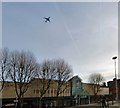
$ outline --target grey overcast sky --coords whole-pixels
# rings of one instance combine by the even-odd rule
[[[112,57],[118,55],[118,2],[81,2],[77,3],[73,2],[72,3],[68,2],[59,2],[61,3],[55,2],[20,2],[16,3],[12,2],[3,2],[2,5],[2,47],[6,47],[12,50],[28,50],[33,52],[39,63],[46,59],[62,58],[71,65],[73,69],[74,75],[79,75],[83,82],[88,82],[88,78],[91,73],[101,73],[105,77],[106,81],[113,79],[114,75],[114,63]],[[45,23],[43,17],[48,17],[51,16],[51,23]]]

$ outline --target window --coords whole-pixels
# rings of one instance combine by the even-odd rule
[[[39,90],[37,88],[36,93],[37,94],[39,94]]]
[[[79,88],[79,80],[77,80],[76,83],[76,88]]]
[[[57,90],[55,88],[54,93],[55,95]]]
[[[53,91],[51,88],[51,93],[52,95]]]
[[[35,95],[36,91],[34,88],[34,93]]]

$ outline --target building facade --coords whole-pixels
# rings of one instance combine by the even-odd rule
[[[58,81],[56,80],[51,80],[50,85],[51,86],[47,89],[46,90],[45,95],[44,93],[41,99],[42,105],[44,106],[48,105],[46,106],[57,106],[58,104],[58,100],[60,104],[61,105],[65,105],[63,104],[70,105],[71,103],[72,98],[71,95],[71,83],[67,81],[65,82],[60,82],[64,84],[60,87],[61,91],[57,97]],[[46,88],[48,86],[44,86],[48,84],[48,80],[47,79],[44,83],[44,85],[41,80],[43,79],[34,78],[30,83],[28,90],[25,92],[24,97],[24,102],[30,104],[35,106],[33,107],[38,107],[34,105],[37,105],[39,100],[40,100],[41,94],[43,92],[42,89],[43,89],[42,87]],[[1,97],[0,97],[3,101],[3,105],[13,105],[15,102],[14,101],[18,100],[18,96],[16,95],[14,83],[12,82],[5,82],[5,85],[2,91]]]
[[[42,85],[44,84],[40,84],[43,82],[39,81],[42,79],[38,79],[36,78],[31,81],[28,89],[24,95],[24,97],[38,97],[41,95]],[[15,91],[14,83],[10,82],[5,82],[5,85],[2,91],[2,98],[15,98],[17,97]],[[55,97],[57,93],[57,80],[54,80],[50,82],[50,85],[49,90],[48,88],[43,96],[44,97]],[[62,91],[59,95],[60,96],[70,96],[71,94],[71,87],[70,82],[67,82],[63,84],[61,88],[61,92]],[[48,81],[44,82],[47,83],[47,82]]]
[[[62,81],[63,85],[61,87],[61,91],[62,91],[57,97],[57,92],[58,82],[57,80],[53,80],[50,82],[50,86],[49,89],[47,89],[45,93],[42,97],[43,97],[44,104],[50,106],[52,102],[56,107],[57,103],[56,99],[59,99],[57,98],[58,96],[60,101],[61,99],[61,104],[64,105],[68,103],[76,105],[91,103],[93,99],[94,102],[94,93],[92,89],[93,84],[87,83],[82,83],[82,81],[80,77],[78,76],[73,76],[69,81],[63,82]],[[44,83],[42,83],[42,79],[35,78],[31,80],[28,90],[25,92],[24,97],[25,99],[30,100],[31,100],[30,103],[33,103],[38,100],[41,95],[41,92],[43,85],[45,85],[49,82],[48,81],[47,79]],[[4,100],[5,100],[9,101],[10,99],[14,100],[17,99],[17,98],[15,90],[14,83],[12,82],[5,82],[5,85],[0,98]],[[111,87],[110,89],[107,87],[100,87],[100,90],[97,95],[107,95],[112,93],[114,94],[113,90],[112,92],[112,87],[115,88],[111,85],[115,85],[110,83]],[[120,88],[120,85],[118,85],[119,86]],[[45,87],[47,86],[44,86]]]
[[[82,80],[79,76],[75,76],[70,79],[71,85],[71,96],[73,96],[75,101],[76,106],[77,105],[80,105],[81,103],[81,101],[84,97],[85,99],[87,95],[84,89],[83,90]]]
[[[114,77],[113,81],[111,81],[107,82],[109,89],[109,93],[112,97],[114,101],[116,98],[116,79]],[[118,99],[120,99],[120,79],[117,79],[117,83],[118,93]]]
[[[75,76],[70,79],[71,83],[71,95],[75,97],[80,96],[81,97],[85,95],[86,95],[82,85],[82,80],[79,76]]]
[[[86,92],[87,95],[94,96],[93,84],[89,83],[83,83],[83,88]],[[97,94],[98,95],[109,95],[109,87],[107,86],[99,86],[99,90]]]

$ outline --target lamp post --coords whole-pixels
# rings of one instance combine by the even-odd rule
[[[116,94],[116,100],[118,100],[118,91],[117,80],[116,67],[116,62],[117,56],[116,56],[112,58],[114,60],[115,68],[115,82]]]

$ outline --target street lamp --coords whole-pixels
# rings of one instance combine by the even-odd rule
[[[116,94],[116,100],[118,100],[118,89],[117,84],[117,80],[116,67],[116,62],[117,56],[116,56],[112,58],[114,60],[115,68],[115,82]]]

